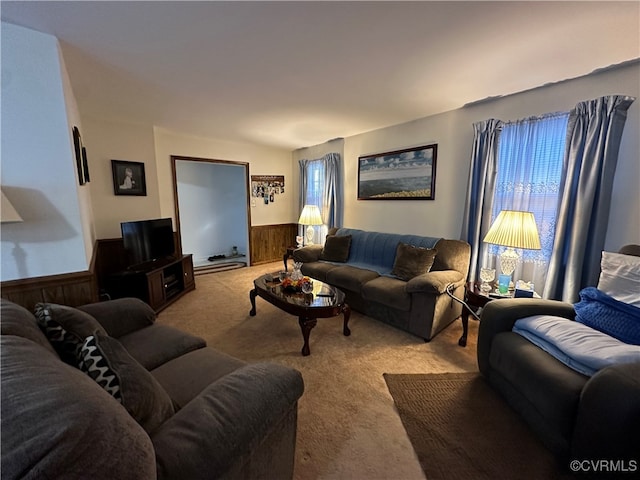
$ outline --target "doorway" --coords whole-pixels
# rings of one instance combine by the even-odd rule
[[[181,251],[193,255],[194,270],[205,269],[223,263],[234,262],[247,263],[250,257],[249,245],[250,212],[249,199],[249,163],[190,157],[171,156],[172,172],[174,189],[176,228]]]

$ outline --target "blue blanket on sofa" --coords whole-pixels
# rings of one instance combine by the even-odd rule
[[[373,232],[347,228],[339,228],[336,233],[337,236],[351,235],[352,239],[347,264],[374,271],[381,275],[389,275],[393,268],[397,247],[400,242],[419,247],[433,248],[440,239],[435,237],[429,237],[407,234],[400,234]]]
[[[626,343],[640,346],[640,308],[617,300],[594,287],[586,287],[579,292],[581,301],[574,305],[577,321],[614,337]]]

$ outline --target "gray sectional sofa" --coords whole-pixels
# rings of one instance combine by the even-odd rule
[[[302,270],[304,274],[340,288],[346,295],[346,301],[351,308],[429,341],[439,332],[461,315],[461,305],[450,298],[446,292],[447,288],[460,299],[464,299],[464,287],[468,273],[470,258],[470,245],[463,241],[421,236],[374,232],[345,228],[334,228],[329,231],[325,245],[313,245],[300,248],[293,252],[294,261],[303,263]],[[415,271],[414,275],[396,275],[399,271],[398,253],[400,243],[415,249],[433,249],[436,258],[431,258],[433,263]],[[334,248],[333,243],[341,243],[340,247]],[[411,270],[413,265],[404,263]]]
[[[138,299],[121,299],[74,308],[48,304],[39,305],[35,315],[15,304],[3,299],[1,306],[1,467],[3,479],[31,478],[110,479],[185,479],[240,478],[251,479],[292,478],[297,424],[297,402],[303,391],[302,377],[298,371],[280,365],[263,363],[250,365],[208,347],[202,339],[155,322],[155,312]]]

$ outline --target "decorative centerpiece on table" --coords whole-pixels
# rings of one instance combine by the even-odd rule
[[[312,280],[308,276],[304,276],[299,279],[294,279],[290,276],[285,278],[281,281],[281,285],[285,290],[293,292],[302,292],[306,290],[309,291],[313,288]]]

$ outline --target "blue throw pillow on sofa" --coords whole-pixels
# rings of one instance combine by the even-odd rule
[[[579,293],[581,301],[574,305],[577,321],[609,335],[628,344],[640,345],[640,308],[618,301],[594,287],[586,287]]]

